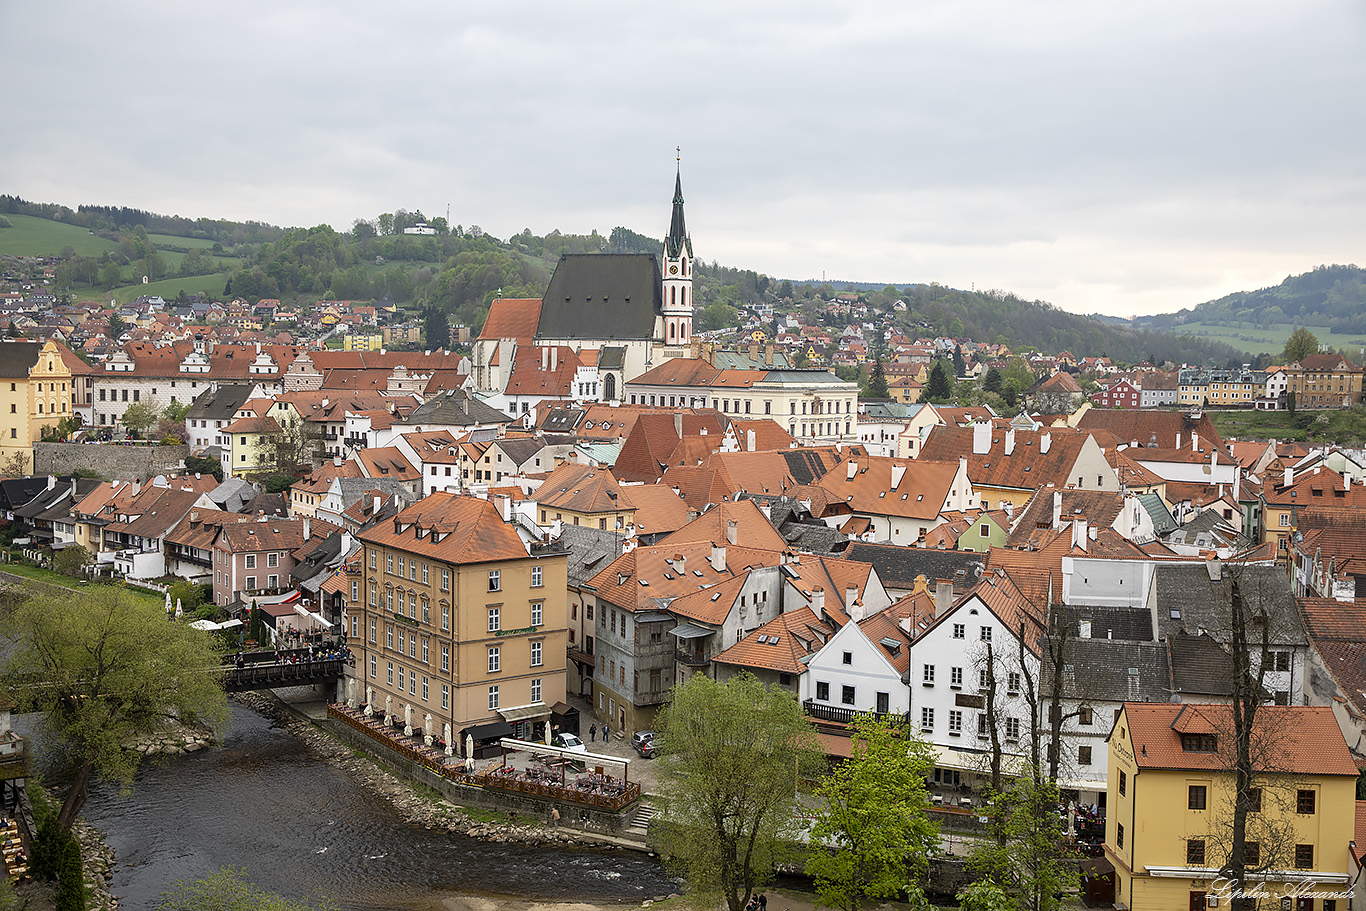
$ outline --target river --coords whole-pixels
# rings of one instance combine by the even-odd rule
[[[386,802],[362,789],[341,772],[315,757],[297,737],[244,706],[231,702],[232,724],[216,749],[144,764],[129,798],[105,783],[93,787],[82,817],[105,832],[118,857],[111,886],[125,909],[151,909],[168,884],[205,875],[225,866],[244,867],[255,884],[290,898],[328,897],[340,911],[391,909],[436,911],[457,894],[523,899],[635,903],[678,890],[656,860],[634,852],[504,845],[433,831],[406,822]]]

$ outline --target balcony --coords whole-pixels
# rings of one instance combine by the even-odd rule
[[[690,667],[700,668],[707,667],[711,663],[710,658],[703,655],[694,653],[680,648],[675,650],[675,659],[677,663]]]
[[[805,700],[802,705],[806,714],[818,720],[841,724],[850,724],[856,715],[863,714],[870,714],[880,721],[890,721],[896,723],[907,723],[909,719],[909,714],[898,714],[860,711],[816,703],[812,700]]]

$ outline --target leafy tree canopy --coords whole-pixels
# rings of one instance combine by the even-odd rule
[[[1304,327],[1299,327],[1294,330],[1285,343],[1282,354],[1282,361],[1284,365],[1296,363],[1307,357],[1319,353],[1320,349],[1319,341],[1315,335]]]

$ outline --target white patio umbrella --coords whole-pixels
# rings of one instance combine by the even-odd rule
[[[473,755],[474,745],[472,735],[467,734],[465,743],[466,747],[465,754],[465,766],[467,771],[473,771],[474,765],[474,759]]]
[[[546,745],[550,745],[552,741],[551,726],[549,721],[547,721],[544,726],[544,741]]]
[[[178,598],[176,599],[174,616],[178,620],[183,618],[182,600]]]
[[[172,603],[169,589],[166,593],[165,606],[165,610],[169,618],[172,614]]]

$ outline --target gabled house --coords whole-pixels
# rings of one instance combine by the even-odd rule
[[[839,524],[847,532],[864,540],[905,545],[914,544],[941,522],[940,513],[976,507],[977,500],[965,460],[939,461],[928,459],[893,459],[867,456],[860,458],[850,457],[814,483],[829,493],[832,500],[846,503],[852,517]]]

